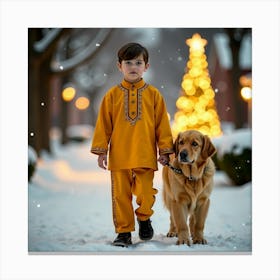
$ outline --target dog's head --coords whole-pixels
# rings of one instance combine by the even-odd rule
[[[179,162],[183,164],[192,164],[200,160],[205,161],[209,157],[215,154],[216,149],[208,136],[203,134],[196,130],[189,130],[179,133],[174,143],[175,156],[177,157]]]

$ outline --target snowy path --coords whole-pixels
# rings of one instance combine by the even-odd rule
[[[138,237],[136,224],[136,230],[133,234],[133,241],[136,245],[129,248],[114,247],[109,244],[116,236],[112,221],[110,178],[110,172],[98,169],[95,156],[89,153],[90,141],[82,144],[72,143],[64,147],[54,143],[55,156],[43,155],[43,159],[39,163],[38,168],[29,187],[29,252],[35,253],[50,252],[97,254],[104,253],[144,253],[161,254],[216,253],[251,253],[251,183],[239,187],[231,186],[223,172],[217,172],[215,176],[215,187],[212,194],[210,208],[205,230],[205,236],[208,241],[208,245],[175,246],[176,238],[165,238],[169,224],[169,215],[162,202],[161,191],[162,182],[161,177],[161,169],[155,173],[154,185],[159,191],[154,208],[155,212],[152,218],[155,234],[153,240],[143,243]]]

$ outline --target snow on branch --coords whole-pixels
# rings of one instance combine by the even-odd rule
[[[49,46],[62,30],[62,28],[54,28],[47,32],[47,33],[41,40],[34,43],[34,47],[35,51],[39,52],[40,53],[44,52],[47,48]]]
[[[100,30],[96,36],[89,45],[82,50],[78,55],[68,58],[62,61],[60,60],[59,59],[58,55],[52,60],[51,65],[51,70],[54,72],[60,72],[69,70],[80,64],[94,54],[100,46],[101,44],[106,38],[110,32],[110,29],[100,29]]]

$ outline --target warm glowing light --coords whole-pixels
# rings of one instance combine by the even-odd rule
[[[76,92],[75,88],[71,87],[67,87],[63,90],[62,95],[62,97],[64,101],[69,102],[75,97]]]
[[[185,91],[189,90],[193,87],[193,83],[192,79],[191,79],[185,78],[187,79],[184,79],[181,85],[182,87]]]
[[[76,100],[75,105],[79,110],[84,110],[88,108],[90,103],[89,99],[86,97],[80,97]]]
[[[205,54],[204,48],[207,43],[207,41],[198,34],[194,34],[191,39],[187,39],[186,42],[190,47],[189,61],[186,64],[186,72],[183,76],[183,79],[181,84],[182,90],[176,102],[176,105],[178,109],[174,116],[174,121],[171,128],[172,128],[173,137],[175,138],[179,132],[189,129],[195,129],[211,137],[221,135],[222,133],[220,126],[219,116],[216,111],[215,102],[215,93],[211,85],[211,80],[209,76],[207,58]]]
[[[250,75],[242,75],[239,80],[239,81],[241,85],[241,86],[246,87],[252,87],[252,79]]]
[[[202,70],[198,67],[193,67],[189,72],[192,77],[197,77],[202,74]]]
[[[191,39],[187,39],[186,42],[187,45],[190,46],[191,50],[192,50],[194,55],[197,56],[199,53],[196,51],[203,51],[204,53],[204,48],[207,43],[207,40],[201,38],[201,36],[197,33],[193,35]]]
[[[184,96],[181,96],[181,98],[180,96],[176,102],[176,104],[177,108],[182,110],[186,107],[188,103],[188,99]]]
[[[208,89],[210,85],[210,80],[209,79],[201,78],[199,80],[199,84],[200,88],[204,89]]]
[[[190,96],[194,95],[196,92],[196,91],[195,87],[193,87],[187,90],[185,90],[185,93]]]
[[[252,96],[252,89],[249,87],[243,87],[241,90],[241,95],[244,100],[247,101],[251,100]]]

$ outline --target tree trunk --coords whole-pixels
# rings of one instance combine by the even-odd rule
[[[233,103],[234,101],[233,108],[234,112],[235,126],[237,129],[242,127],[245,121],[246,117],[246,112],[247,108],[245,103],[242,99],[240,93],[241,87],[239,81],[242,74],[242,70],[239,63],[239,57],[242,40],[247,30],[241,30],[233,28],[227,28],[226,31],[229,37],[229,46],[231,50],[232,58],[232,67],[231,72],[233,92]]]

